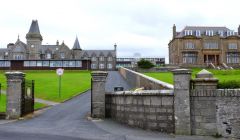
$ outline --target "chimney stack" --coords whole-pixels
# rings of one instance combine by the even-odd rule
[[[173,28],[173,40],[176,36],[176,27],[174,23]]]

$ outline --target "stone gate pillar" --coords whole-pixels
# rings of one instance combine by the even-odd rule
[[[105,118],[105,86],[106,78],[108,74],[107,72],[99,71],[95,71],[91,73],[92,77],[92,85],[91,108],[91,116],[94,118]]]
[[[204,69],[202,70],[198,73],[197,72],[196,77],[193,81],[193,83],[194,89],[201,90],[212,90],[217,89],[218,79],[213,77],[213,74],[210,72]]]
[[[7,72],[5,73],[7,80],[7,90],[6,92],[7,96],[6,115],[6,119],[19,119],[17,118],[21,117],[21,113],[22,105],[21,107],[22,99],[22,83],[25,77],[25,74],[21,72]]]
[[[172,71],[174,75],[174,101],[175,119],[175,134],[182,135],[191,135],[191,129],[190,110],[190,85],[191,75],[191,71],[187,69],[177,69]]]

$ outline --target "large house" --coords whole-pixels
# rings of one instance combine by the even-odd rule
[[[77,37],[71,50],[63,41],[60,45],[58,41],[53,45],[43,45],[42,42],[43,38],[40,32],[37,20],[33,20],[30,27],[29,31],[26,35],[26,43],[22,42],[19,37],[15,43],[9,43],[7,47],[0,49],[0,68],[3,69],[55,69],[60,67],[67,69],[86,69],[99,70],[97,69],[104,70],[115,70],[116,66],[116,50],[117,44],[114,45],[114,49],[110,50],[83,50],[80,46],[79,42]]]
[[[184,67],[204,67],[208,66],[221,68],[240,67],[240,26],[238,29],[238,33],[225,27],[213,27],[191,26],[186,26],[182,31],[178,32],[176,31],[176,27],[174,24],[173,29],[173,35],[172,39],[169,44],[169,64],[176,65]]]

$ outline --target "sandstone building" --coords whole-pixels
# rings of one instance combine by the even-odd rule
[[[61,44],[57,41],[55,45],[43,45],[42,42],[43,38],[40,32],[37,20],[33,20],[30,27],[29,31],[26,35],[26,43],[22,42],[19,37],[15,43],[9,43],[7,47],[0,49],[0,68],[3,69],[55,69],[59,67],[67,69],[86,69],[99,70],[97,69],[104,70],[115,70],[116,66],[116,50],[117,44],[114,45],[114,49],[110,50],[83,50],[80,46],[79,42],[77,37],[71,50],[63,41]]]
[[[176,31],[176,27],[174,24],[173,29],[173,35],[172,39],[169,43],[169,64],[176,65],[184,67],[204,67],[208,66],[221,68],[240,67],[240,26],[238,29],[238,33],[225,27],[213,27],[191,26],[187,26],[179,32]]]

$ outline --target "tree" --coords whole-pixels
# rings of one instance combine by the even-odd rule
[[[141,68],[145,69],[149,69],[155,66],[154,65],[152,62],[151,62],[147,60],[141,59],[141,60],[137,62],[138,67]]]

